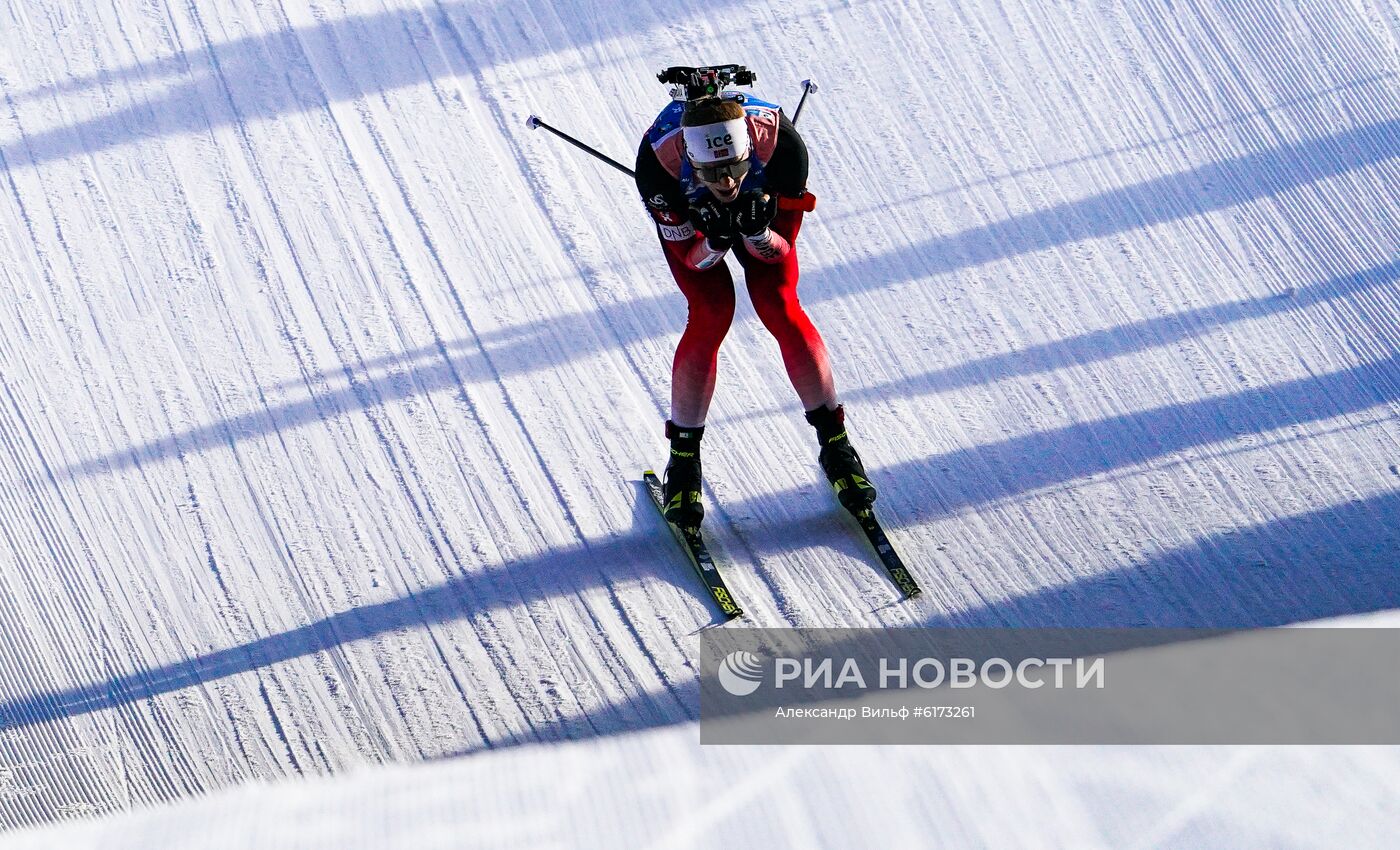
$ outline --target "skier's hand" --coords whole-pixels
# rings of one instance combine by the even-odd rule
[[[731,241],[734,231],[731,211],[722,206],[713,198],[708,198],[692,204],[689,208],[690,220],[696,229],[714,242],[722,240]]]
[[[771,224],[777,213],[777,198],[761,192],[755,191],[740,196],[730,207],[733,217],[733,226],[736,231],[745,236],[754,236],[760,234]]]
[[[710,250],[717,253],[722,253],[730,249],[733,243],[733,238],[730,236],[706,236],[705,239],[707,245]]]

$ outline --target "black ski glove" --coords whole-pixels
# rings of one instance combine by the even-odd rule
[[[762,233],[777,216],[777,197],[756,191],[743,194],[730,206],[733,218],[733,226],[736,231],[744,236],[755,236]]]
[[[707,245],[712,252],[722,253],[730,249],[733,243],[733,238],[728,236],[722,237],[710,236],[706,236],[705,239]]]
[[[689,208],[690,221],[698,231],[711,240],[712,245],[717,245],[722,240],[726,245],[733,240],[734,231],[732,213],[713,198],[708,198],[692,204]]]

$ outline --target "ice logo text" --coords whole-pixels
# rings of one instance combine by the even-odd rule
[[[738,697],[748,696],[758,689],[761,683],[763,666],[759,658],[748,651],[738,650],[727,655],[720,664],[718,670],[718,679],[725,690],[732,695]]]

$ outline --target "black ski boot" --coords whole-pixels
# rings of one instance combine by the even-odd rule
[[[668,420],[666,424],[666,435],[670,441],[670,457],[665,471],[664,488],[665,505],[664,514],[667,520],[684,529],[698,528],[704,516],[704,508],[701,500],[702,470],[700,455],[700,444],[705,427],[683,428]]]
[[[839,405],[833,410],[824,406],[804,414],[807,420],[816,430],[821,447],[819,462],[826,476],[831,483],[841,504],[853,514],[858,515],[870,508],[877,495],[874,486],[870,483],[860,458],[850,442],[844,422],[844,409]]]

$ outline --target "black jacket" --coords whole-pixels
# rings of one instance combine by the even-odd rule
[[[763,186],[745,184],[745,190],[762,189],[777,196],[800,197],[805,191],[809,167],[807,150],[804,142],[787,116],[780,112],[777,143],[770,159],[763,169]],[[684,188],[679,180],[671,176],[660,163],[648,140],[644,137],[639,148],[635,166],[637,187],[644,201],[655,214],[665,214],[677,223],[689,220],[689,207]]]

